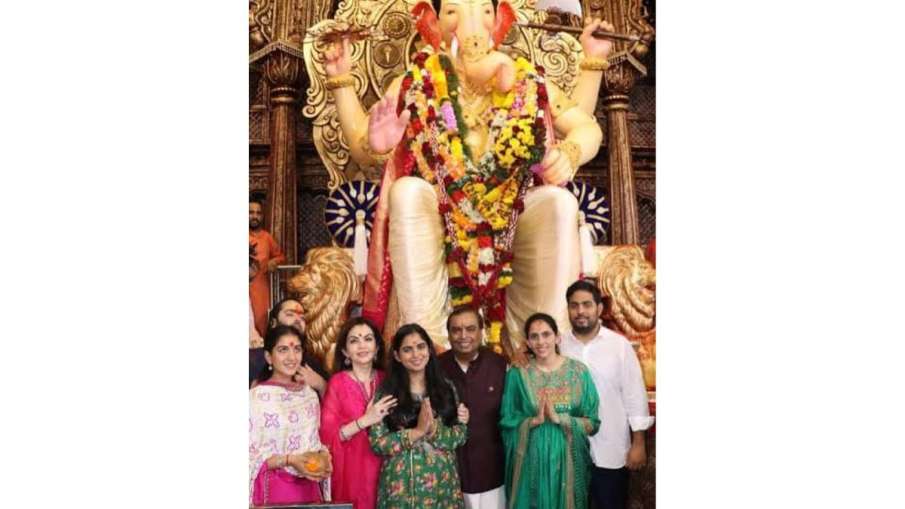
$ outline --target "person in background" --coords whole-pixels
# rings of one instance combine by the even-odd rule
[[[249,198],[249,245],[255,249],[255,256],[258,263],[258,269],[249,286],[249,293],[255,318],[255,326],[260,334],[265,334],[267,311],[270,305],[270,273],[274,271],[279,264],[284,263],[286,259],[280,247],[270,233],[263,228],[264,221],[263,200],[255,196]]]
[[[268,330],[280,325],[292,326],[298,330],[303,341],[303,359],[296,377],[296,381],[306,383],[312,386],[322,399],[326,390],[326,380],[330,377],[321,362],[309,352],[305,335],[306,325],[302,306],[299,301],[288,296],[276,303],[269,313]],[[263,349],[250,350],[250,385],[262,368],[266,366]]]
[[[249,349],[255,349],[262,348],[264,342],[263,337],[257,330],[254,320],[254,312],[250,296],[249,298]],[[256,250],[254,246],[250,244],[249,249],[249,283],[253,280],[259,269],[258,261],[255,258],[256,254]]]

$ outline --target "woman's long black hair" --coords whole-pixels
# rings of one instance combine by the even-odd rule
[[[275,327],[269,328],[264,338],[264,351],[272,353],[279,339],[286,335],[291,335],[296,337],[302,345],[304,342],[304,337],[295,327],[284,325],[279,325]],[[272,375],[273,371],[269,369],[270,365],[265,364],[257,376],[257,381],[262,382],[268,380]],[[304,356],[302,360],[304,361]]]
[[[457,423],[457,398],[454,387],[442,374],[437,364],[436,355],[432,340],[424,329],[419,324],[406,324],[398,329],[392,341],[391,352],[397,354],[405,337],[415,333],[428,344],[429,359],[425,369],[426,393],[430,400],[435,417],[439,415],[447,426]],[[408,371],[393,355],[389,355],[389,371],[379,390],[380,395],[393,395],[397,400],[397,404],[385,418],[385,423],[391,431],[416,427],[421,404],[412,397],[410,390],[410,383]]]

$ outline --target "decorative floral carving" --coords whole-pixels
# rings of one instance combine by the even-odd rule
[[[268,175],[250,175],[249,191],[266,191],[268,188]]]
[[[250,34],[250,38],[256,41],[259,46],[250,48],[252,52],[262,47],[271,41],[273,32],[272,26],[273,20],[274,4],[274,0],[251,0],[249,4],[250,17],[249,22]],[[253,35],[256,30],[259,35]]]
[[[632,88],[638,75],[638,70],[632,66],[624,59],[612,59],[610,67],[604,72],[604,87],[608,93],[613,94],[627,95]]]
[[[263,66],[266,78],[274,87],[272,94],[278,92],[280,88],[288,88],[293,89],[297,84],[301,65],[299,59],[295,56],[282,51],[276,51],[267,56]],[[283,90],[285,94],[289,90]]]

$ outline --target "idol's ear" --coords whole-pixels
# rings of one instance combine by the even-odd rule
[[[516,21],[516,17],[514,9],[508,1],[500,1],[498,5],[492,37],[494,44],[494,48],[498,48],[502,43],[509,31],[512,25]]]
[[[416,28],[420,35],[423,41],[432,46],[436,52],[440,50],[441,37],[437,15],[431,3],[426,1],[421,1],[414,6],[411,13],[416,19]]]

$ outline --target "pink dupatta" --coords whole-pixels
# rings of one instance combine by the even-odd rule
[[[340,428],[358,418],[364,413],[369,402],[361,385],[348,371],[343,371],[330,378],[323,405],[320,433],[321,439],[331,452],[334,468],[331,480],[332,498],[334,502],[352,502],[354,509],[373,509],[376,504],[380,470],[382,459],[371,450],[367,429],[358,432],[346,441],[342,440],[339,433]],[[384,373],[377,370],[374,379],[369,383],[368,391],[373,395],[384,378]]]

